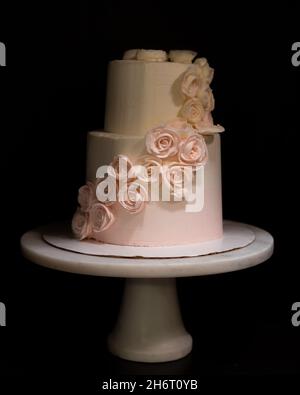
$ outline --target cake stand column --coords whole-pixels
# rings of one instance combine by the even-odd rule
[[[114,331],[110,335],[108,339],[108,346],[110,351],[114,354],[122,358],[135,361],[146,362],[163,362],[175,360],[185,356],[192,350],[192,338],[186,331],[183,324],[177,297],[176,282],[175,278],[131,278],[126,280],[124,293],[119,315]]]
[[[161,362],[175,360],[183,357],[191,351],[192,345],[192,338],[185,330],[181,319],[176,290],[176,283],[174,277],[184,277],[199,276],[229,272],[240,270],[257,265],[269,259],[273,252],[274,241],[271,235],[263,230],[249,225],[226,221],[224,230],[227,235],[231,228],[240,232],[249,227],[254,233],[256,239],[247,246],[221,253],[201,256],[177,258],[158,258],[154,259],[128,258],[112,256],[96,256],[69,251],[64,248],[58,248],[44,241],[44,235],[48,232],[56,235],[56,240],[68,241],[69,228],[65,223],[46,226],[29,231],[22,236],[21,242],[22,252],[26,258],[38,264],[52,269],[81,274],[101,276],[123,277],[128,278],[125,288],[124,297],[116,327],[109,339],[109,348],[114,354],[129,360],[145,362]]]

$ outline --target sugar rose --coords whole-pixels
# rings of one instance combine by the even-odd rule
[[[208,153],[206,144],[204,138],[199,134],[196,133],[191,135],[185,140],[180,143],[178,156],[181,163],[199,166],[200,165],[205,165],[207,161],[208,157]]]
[[[192,124],[196,124],[200,122],[203,119],[205,112],[204,108],[199,98],[192,98],[188,100],[183,104],[183,105],[180,112],[180,116],[185,119],[190,123]]]
[[[86,185],[84,185],[79,189],[78,194],[78,202],[83,212],[87,212],[90,208],[92,204],[96,199],[95,189],[95,185],[91,182],[88,181]]]
[[[148,195],[147,191],[145,187],[136,181],[128,184],[127,188],[122,188],[119,192],[119,202],[121,206],[125,209],[131,214],[135,214],[140,212],[145,208],[145,203],[148,199]]]
[[[181,86],[181,90],[184,96],[188,98],[192,98],[196,96],[199,90],[202,86],[201,74],[199,73],[199,69],[200,68],[195,65],[191,65],[186,71],[183,76]]]
[[[141,157],[140,157],[138,161],[136,166],[134,166],[134,169],[136,177],[140,180],[144,182],[158,181],[161,172],[162,160],[159,158],[149,155],[145,155]]]
[[[77,209],[74,215],[73,215],[71,227],[74,235],[77,239],[82,240],[90,236],[91,232],[91,230],[89,220],[89,215],[88,213],[83,211],[79,208],[77,208]]]
[[[179,136],[177,135],[176,131],[172,129],[165,125],[160,127],[155,128],[149,131],[146,136],[146,148],[148,153],[157,157],[163,159],[176,155],[178,151]]]
[[[90,211],[90,215],[91,229],[93,233],[99,233],[104,231],[108,229],[113,223],[115,219],[113,212],[110,207],[109,207],[102,203],[98,202],[93,205]]]
[[[192,172],[190,168],[184,164],[174,162],[168,164],[163,166],[162,172],[162,176],[163,186],[165,188],[169,191],[170,196],[176,201],[180,201],[185,198],[186,190],[186,183],[188,180],[188,186],[191,181],[192,177]]]
[[[201,102],[205,111],[207,112],[211,112],[214,110],[215,104],[214,97],[211,89],[209,88],[201,90],[200,90],[197,95],[197,96]]]
[[[214,69],[210,67],[206,58],[198,58],[194,61],[194,65],[197,65],[198,67],[198,71],[202,81],[206,84],[209,85],[212,81],[214,74]]]

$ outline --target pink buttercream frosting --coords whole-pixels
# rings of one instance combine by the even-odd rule
[[[78,203],[80,205],[73,216],[71,227],[75,237],[81,240],[87,238],[92,238],[96,234],[108,229],[113,223],[115,219],[114,213],[109,206],[116,202],[109,202],[105,203],[97,201],[96,190],[96,183],[88,182],[85,186],[80,187],[78,195]]]
[[[105,204],[98,202],[91,207],[89,219],[91,230],[94,234],[96,234],[102,232],[106,230],[112,225],[115,220],[115,217],[111,208],[106,206]]]
[[[96,198],[95,191],[95,187],[94,183],[90,182],[86,182],[88,183],[79,188],[78,195],[78,202],[83,212],[88,212]]]
[[[171,197],[185,200],[185,194],[183,189],[183,178],[186,177],[185,166],[192,166],[193,171],[199,166],[203,166],[207,163],[208,153],[205,141],[197,124],[192,125],[187,119],[177,118],[166,124],[155,128],[147,133],[145,145],[149,154],[136,159],[135,163],[126,156],[122,154],[115,156],[108,169],[108,177],[112,177],[116,183],[117,201],[103,201],[96,194],[96,186],[104,180],[100,179],[93,183],[89,182],[79,189],[78,202],[80,206],[74,215],[72,223],[72,227],[75,237],[80,239],[89,238],[98,238],[98,234],[110,228],[117,218],[114,213],[116,205],[124,209],[131,214],[137,214],[144,210],[146,203],[149,199],[148,188],[150,182],[154,181],[159,183],[163,182],[164,186],[168,188]],[[192,101],[198,103],[198,98],[188,99],[186,103]]]
[[[204,138],[200,134],[196,134],[196,133],[191,135],[186,139],[180,142],[179,147],[179,154],[178,154],[180,162],[186,164],[199,166],[200,165],[205,165],[207,161],[208,157],[208,153],[206,144]]]
[[[89,213],[83,211],[79,208],[77,208],[72,220],[72,228],[74,236],[80,240],[82,240],[89,237],[91,233],[91,230],[89,218]]]

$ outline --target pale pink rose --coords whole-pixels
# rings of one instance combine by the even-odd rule
[[[184,95],[189,98],[192,98],[196,96],[198,92],[202,85],[201,76],[199,72],[199,67],[192,65],[186,71],[183,76],[181,84],[181,90]]]
[[[143,155],[145,156],[140,157],[137,162],[137,166],[134,166],[135,170],[135,174],[138,179],[144,182],[158,181],[159,180],[159,176],[161,172],[162,160],[156,157],[148,155]]]
[[[146,136],[146,144],[147,152],[159,158],[166,158],[171,157],[177,154],[178,150],[179,137],[175,130],[173,130],[166,125],[164,125],[153,129],[149,131]]]
[[[78,202],[80,206],[82,211],[87,212],[90,208],[92,204],[96,199],[95,189],[95,185],[91,182],[88,181],[87,184],[79,188],[78,195]]]
[[[188,169],[188,166],[176,162],[172,162],[163,166],[162,175],[162,179],[164,186],[169,192],[171,197],[178,201],[184,200],[185,195],[185,184],[187,180],[191,181],[193,174],[192,169]]]
[[[206,144],[204,138],[199,134],[195,133],[191,135],[186,139],[182,141],[179,146],[179,152],[178,156],[181,163],[193,165],[204,165],[207,161],[208,157],[208,153]]]
[[[211,88],[207,88],[199,91],[197,96],[201,102],[203,107],[206,112],[211,112],[213,111],[215,107],[215,103],[213,94]]]
[[[200,76],[202,82],[208,86],[212,81],[214,74],[214,69],[210,67],[206,58],[199,58],[194,61],[194,65],[197,65],[199,69],[198,68],[199,71],[198,72]]]
[[[89,221],[89,214],[90,213],[82,211],[79,207],[77,209],[74,215],[73,215],[71,227],[74,235],[77,239],[82,240],[89,237],[91,234],[91,229]]]
[[[102,203],[99,202],[94,204],[93,205],[90,210],[90,217],[91,229],[93,233],[98,233],[102,232],[106,230],[112,225],[115,220],[115,218],[112,210],[106,205]]]
[[[124,178],[123,179],[128,177],[128,174],[133,165],[133,164],[129,158],[125,155],[123,155],[119,154],[114,157],[112,162],[110,164],[114,171],[112,172],[108,171],[109,176],[114,176],[118,181],[120,178]]]
[[[204,116],[205,112],[203,106],[201,102],[198,98],[192,98],[185,101],[185,102],[182,107],[180,112],[180,116],[185,119],[190,123],[192,124],[196,124],[200,122]]]
[[[125,209],[131,214],[135,214],[140,212],[145,208],[145,203],[148,199],[148,194],[146,188],[142,185],[137,182],[133,182],[128,184],[127,188],[122,188],[119,192],[119,202],[121,206]]]

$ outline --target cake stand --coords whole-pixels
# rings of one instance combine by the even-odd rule
[[[176,277],[199,276],[229,272],[244,269],[266,261],[273,253],[273,238],[269,233],[253,226],[235,223],[238,226],[247,226],[255,233],[255,240],[247,246],[227,252],[187,258],[138,258],[106,257],[87,255],[56,248],[45,242],[42,235],[48,227],[41,227],[23,234],[21,241],[22,251],[25,257],[35,263],[52,269],[81,274],[101,276],[122,277],[126,278],[125,289],[118,319],[114,331],[108,336],[108,348],[114,354],[125,359],[142,362],[164,362],[179,359],[187,355],[192,350],[192,337],[186,332],[182,320],[177,297],[176,284]]]

